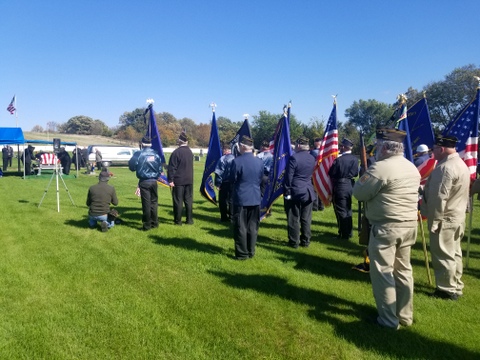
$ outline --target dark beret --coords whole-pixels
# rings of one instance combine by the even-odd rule
[[[458,139],[454,136],[446,135],[448,136],[437,136],[435,139],[435,144],[439,146],[450,148],[455,148],[458,141]]]
[[[341,144],[342,145],[347,147],[351,147],[350,148],[354,146],[353,142],[347,138],[343,138]]]
[[[296,141],[297,144],[302,145],[308,145],[309,143],[309,139],[304,136],[300,136]]]
[[[253,146],[253,139],[245,135],[243,135],[240,142],[245,145],[248,146]]]
[[[392,128],[377,128],[376,131],[376,138],[380,140],[392,141],[396,142],[403,143],[404,140],[406,136],[406,132],[404,131]]]
[[[179,140],[183,142],[188,142],[188,138],[186,134],[183,132],[182,132],[179,137]]]

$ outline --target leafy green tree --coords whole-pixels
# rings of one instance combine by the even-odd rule
[[[92,118],[86,116],[80,115],[82,116],[75,116],[69,119],[65,125],[62,129],[64,133],[70,134],[89,135],[91,134],[91,129],[94,122]]]
[[[280,120],[283,114],[272,114],[267,111],[263,110],[259,112],[259,114],[253,116],[252,127],[252,135],[254,139],[254,144],[256,148],[260,147],[263,140],[270,141],[274,134],[279,120]],[[295,141],[298,137],[304,134],[305,129],[303,125],[297,121],[296,116],[290,113],[290,135],[291,141]]]
[[[235,136],[242,124],[242,122],[233,122],[228,118],[220,116],[216,120],[219,133],[220,141],[223,143],[227,143],[231,141]]]
[[[394,111],[394,106],[383,103],[373,99],[363,100],[355,101],[350,107],[345,110],[345,116],[347,119],[346,127],[351,125],[358,131],[362,132],[367,136],[374,133],[377,126],[389,124],[388,123]]]
[[[452,72],[445,76],[445,80],[429,83],[423,89],[426,94],[432,122],[434,125],[443,129],[461,110],[465,106],[474,98],[478,82],[474,77],[480,77],[480,69],[474,65],[470,64],[453,70]]]
[[[326,120],[323,118],[313,117],[308,125],[304,127],[304,135],[308,138],[310,139],[310,144],[313,148],[315,138],[322,138],[324,134],[325,130]]]
[[[138,108],[131,112],[125,112],[120,116],[119,121],[120,124],[119,131],[124,130],[129,127],[132,127],[136,132],[145,134],[146,130],[146,123],[144,114],[146,108]]]

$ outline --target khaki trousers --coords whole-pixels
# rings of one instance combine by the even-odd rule
[[[394,224],[390,223],[381,225],[372,225],[368,249],[370,258],[370,274],[373,292],[379,317],[377,319],[380,324],[387,327],[397,328],[399,323],[406,326],[412,325],[413,319],[413,276],[410,260],[411,246],[415,244],[417,235],[417,227],[399,227],[399,224]]]
[[[434,270],[436,285],[438,289],[451,294],[463,295],[463,291],[464,283],[460,280],[463,273],[463,268],[461,244],[461,240],[464,235],[464,224],[458,224],[446,227],[442,224],[438,233],[430,233],[430,246],[432,258],[432,263]]]

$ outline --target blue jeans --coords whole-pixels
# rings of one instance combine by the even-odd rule
[[[99,220],[100,221],[102,222],[105,221],[108,223],[108,228],[114,227],[115,221],[113,221],[109,222],[107,217],[108,215],[104,214],[106,215],[101,215],[95,216],[89,215],[88,219],[90,228],[94,228]]]

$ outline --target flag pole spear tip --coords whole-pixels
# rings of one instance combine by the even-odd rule
[[[477,83],[477,88],[480,88],[480,77],[476,76],[474,76],[474,79],[477,80],[478,84]]]

